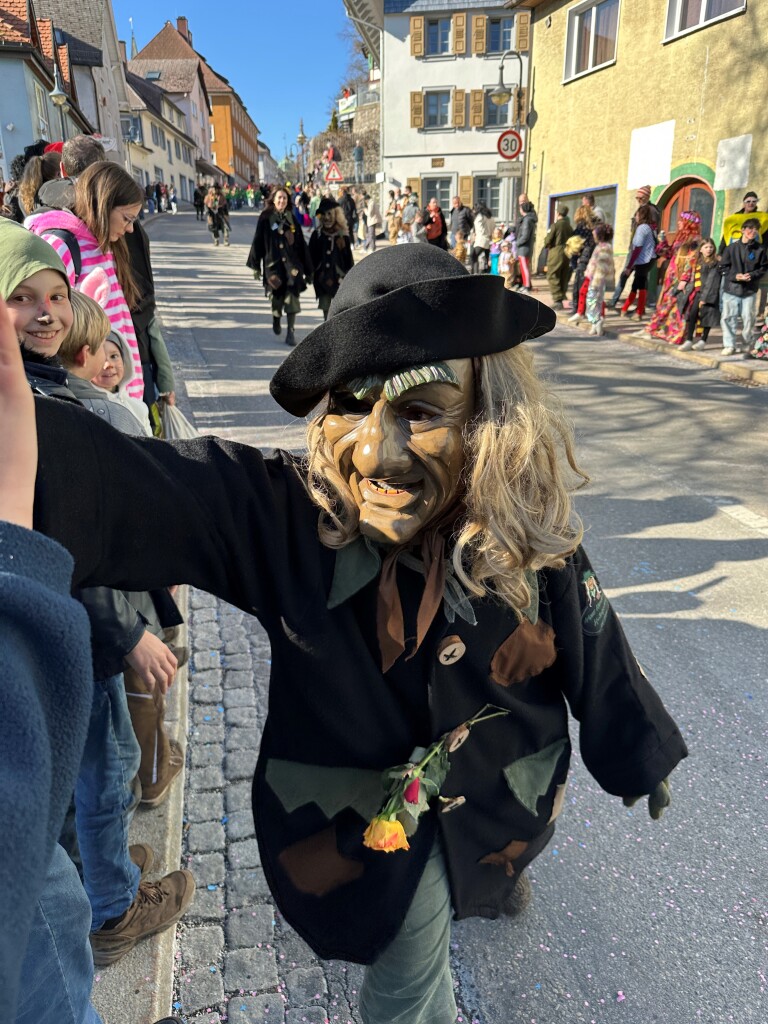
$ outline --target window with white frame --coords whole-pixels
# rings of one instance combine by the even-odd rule
[[[447,127],[450,122],[450,106],[451,94],[449,90],[425,92],[425,124],[426,128]]]
[[[446,17],[428,20],[427,24],[426,41],[426,55],[437,55],[450,53],[450,41],[451,19]]]
[[[500,216],[500,201],[501,179],[498,177],[491,177],[477,176],[474,181],[475,205],[485,205],[496,219]]]
[[[449,177],[435,177],[422,179],[422,198],[425,206],[434,197],[437,201],[444,213],[449,210],[451,198],[452,179]]]
[[[668,7],[665,39],[669,39],[735,13],[746,11],[746,0],[668,0]]]
[[[50,132],[48,115],[47,98],[45,91],[37,82],[34,82],[35,94],[40,136],[47,140],[50,136]]]
[[[491,96],[491,91],[490,89],[485,92],[485,106],[484,125],[494,127],[507,126],[509,122],[509,116],[510,104],[508,103],[499,106],[493,103]]]
[[[514,18],[507,15],[507,17],[491,18],[488,21],[488,41],[487,52],[492,53],[504,52],[508,50],[512,49],[512,37]]]
[[[157,125],[153,122],[151,125],[151,133],[152,141],[155,146],[159,146],[159,134]]]
[[[618,28],[619,0],[591,0],[569,11],[568,22],[565,71],[564,78],[568,80],[613,62],[615,58]]]

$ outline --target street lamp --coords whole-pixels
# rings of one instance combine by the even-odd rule
[[[67,94],[63,89],[59,73],[58,65],[54,63],[54,89],[49,93],[49,97],[59,111],[61,134],[62,139],[65,139],[64,114],[68,108],[69,98]]]
[[[508,50],[502,55],[499,66],[499,80],[498,84],[489,94],[492,103],[497,106],[503,106],[511,100],[514,93],[521,87],[523,74],[522,59],[521,55],[516,51],[512,50]],[[506,86],[504,80],[504,61],[508,56],[512,56],[518,61],[519,69],[519,80],[518,84],[511,87]]]
[[[297,142],[299,147],[300,163],[300,174],[302,185],[305,181],[305,147],[308,140],[304,132],[303,125],[303,119],[300,119],[300,129],[297,138]]]

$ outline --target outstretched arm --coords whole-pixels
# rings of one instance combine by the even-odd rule
[[[36,401],[39,442],[39,463],[35,504],[35,528],[60,541],[75,557],[75,585],[115,587],[126,590],[148,590],[186,582],[212,593],[252,613],[259,614],[282,582],[291,542],[291,492],[285,477],[294,472],[279,459],[266,461],[258,450],[208,437],[188,441],[170,442],[122,435],[85,410],[48,398]]]
[[[5,302],[0,297],[0,436],[3,440],[0,446],[0,519],[31,529],[33,516],[33,497],[37,458],[37,439],[35,429],[33,394],[26,379],[18,341],[8,315]]]

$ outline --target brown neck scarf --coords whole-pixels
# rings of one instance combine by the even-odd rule
[[[378,591],[377,610],[377,636],[382,659],[382,670],[385,674],[405,651],[404,621],[402,607],[396,579],[398,557],[406,548],[402,546],[392,549],[383,561]],[[445,538],[439,529],[433,529],[422,537],[421,552],[425,568],[425,584],[417,615],[417,626],[415,643],[406,660],[414,656],[418,650],[442,603],[445,584]]]

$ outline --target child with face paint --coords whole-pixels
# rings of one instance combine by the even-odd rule
[[[497,277],[471,274],[450,254],[434,246],[394,246],[367,258],[346,275],[323,323],[288,356],[271,381],[272,396],[296,417],[310,414],[305,455],[278,452],[268,458],[248,447],[212,438],[170,443],[118,440],[114,471],[76,517],[55,500],[65,484],[51,455],[60,437],[87,426],[95,457],[109,440],[96,423],[78,424],[64,409],[40,419],[42,500],[35,509],[40,527],[63,540],[75,556],[77,580],[139,584],[188,581],[260,617],[272,646],[269,712],[258,756],[253,792],[255,822],[266,879],[282,914],[320,956],[368,964],[359,1007],[364,1024],[454,1024],[456,1011],[449,962],[450,915],[496,917],[525,903],[524,869],[549,843],[565,801],[570,752],[568,707],[578,720],[583,761],[602,788],[631,802],[646,795],[653,818],[669,803],[668,774],[688,752],[678,730],[643,674],[581,545],[582,527],[571,506],[571,484],[585,479],[575,460],[570,428],[535,373],[524,342],[554,328],[556,316],[539,302],[509,291]],[[382,774],[393,773],[423,807],[406,834],[398,815],[385,813]],[[424,751],[452,736],[438,793],[428,785]],[[469,726],[488,705],[497,710],[476,737]],[[151,493],[155,515],[151,527],[136,513]],[[130,558],[116,540],[133,529]]]

